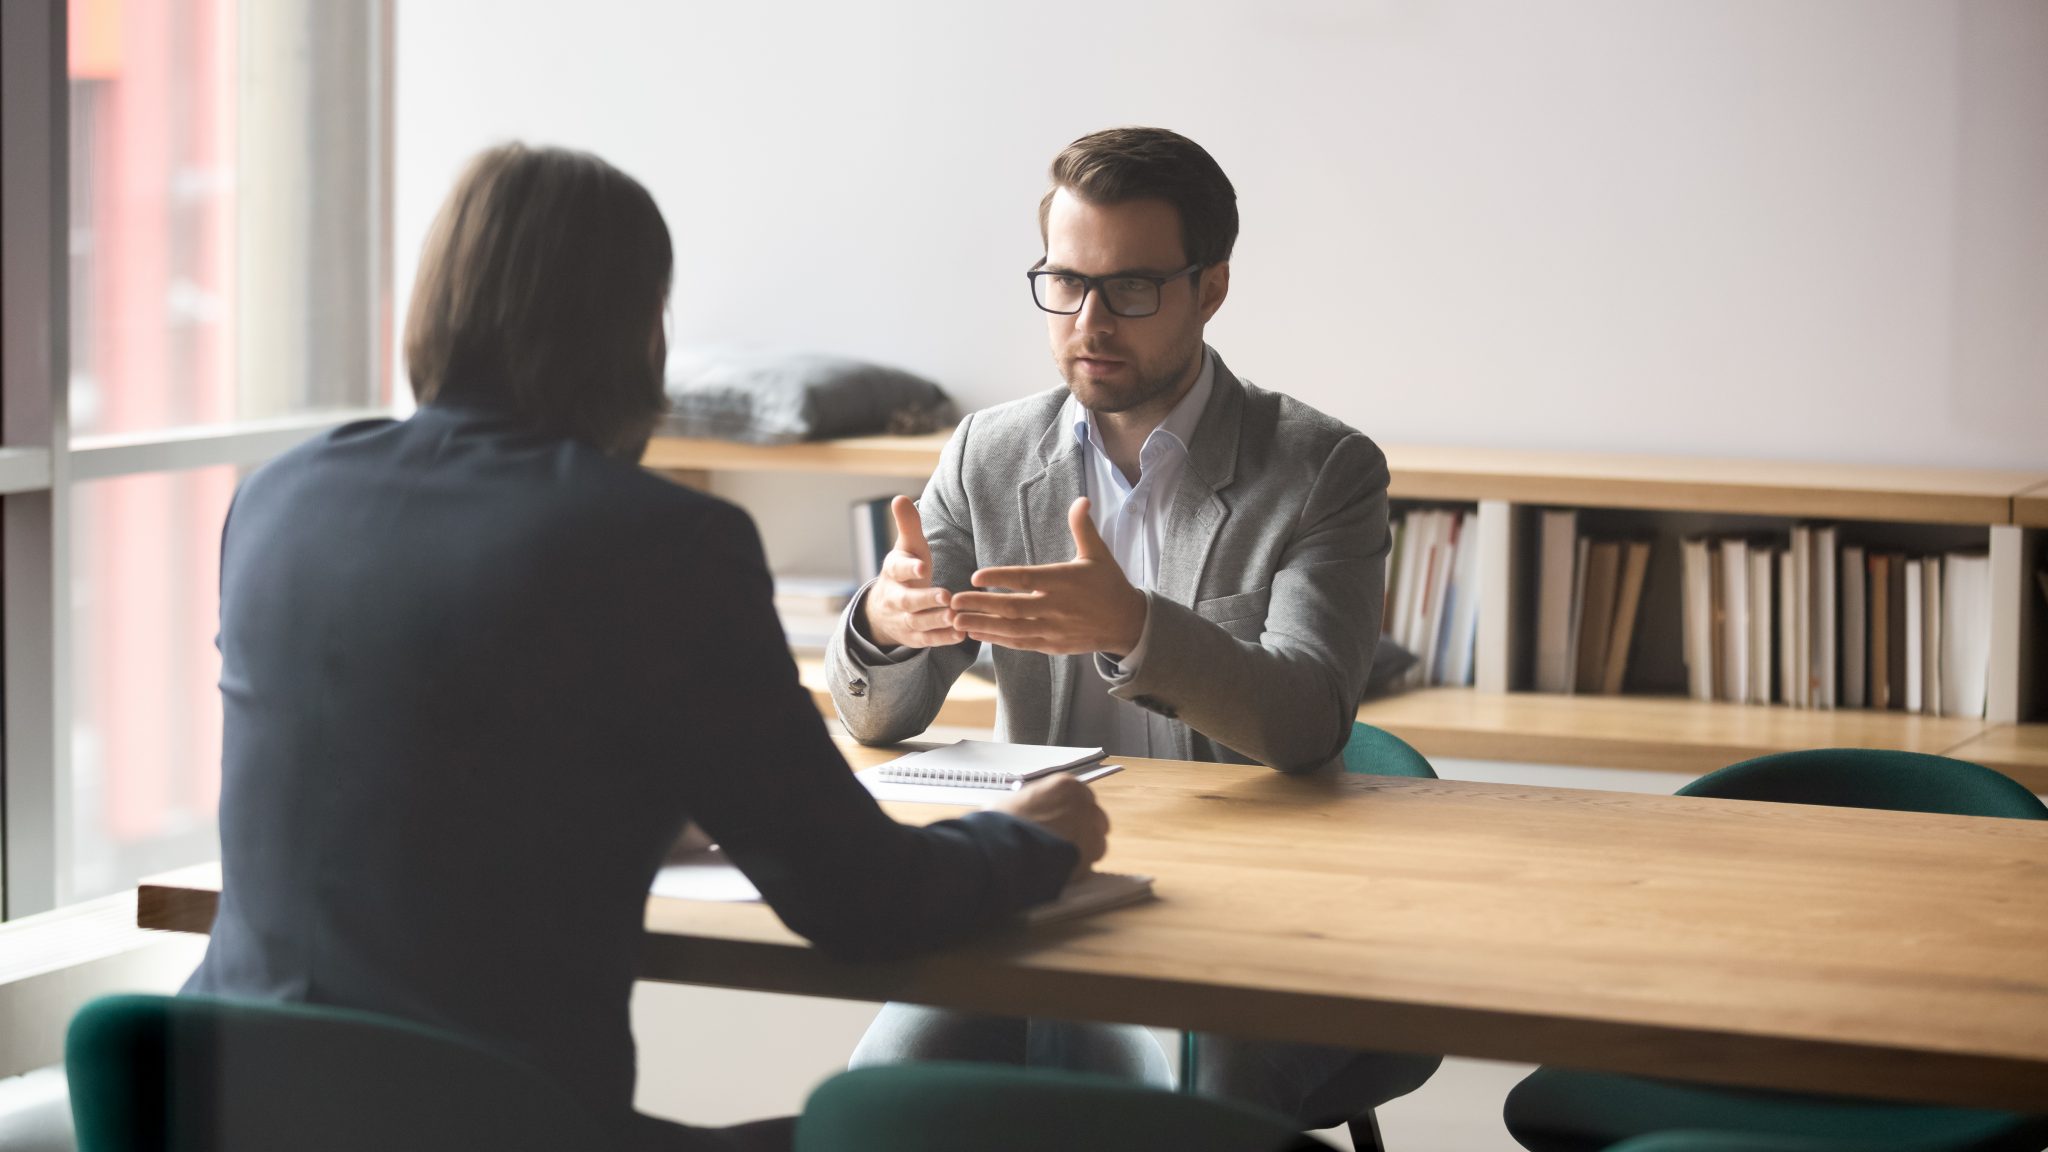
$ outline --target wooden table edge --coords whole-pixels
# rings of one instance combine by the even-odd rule
[[[802,943],[685,936],[656,932],[646,936],[638,970],[640,980],[838,999],[911,1002],[972,1011],[1046,1015],[1228,1033],[1249,1038],[1356,1046],[1368,1035],[1375,1049],[1556,1065],[1555,1052],[1572,1051],[1570,1066],[1617,1072],[1638,1071],[1651,1051],[1660,1076],[1743,1087],[1855,1094],[1946,1105],[2048,1111],[2048,1069],[2027,1060],[1820,1041],[1773,1039],[1781,1050],[1761,1076],[1747,1035],[1635,1023],[1273,991],[1146,977],[1112,977],[1024,965],[1008,968],[1000,995],[989,993],[987,950],[1011,939],[1000,935],[959,951],[914,960],[866,964],[837,961]],[[142,928],[193,933],[209,931],[220,893],[161,881],[138,885],[137,923]],[[1039,934],[1088,930],[1086,924],[1036,930]],[[1506,1020],[1514,1021],[1508,1040],[1498,1036]]]

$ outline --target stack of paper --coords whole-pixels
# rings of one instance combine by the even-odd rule
[[[652,896],[675,899],[731,903],[757,903],[763,900],[757,887],[715,847],[693,857],[668,864],[659,871],[649,892]],[[1153,878],[1149,876],[1092,871],[1067,884],[1056,899],[1025,911],[1023,920],[1033,925],[1079,917],[1151,898]]]

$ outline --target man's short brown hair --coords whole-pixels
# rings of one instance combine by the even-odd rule
[[[546,432],[585,441],[610,454],[636,454],[666,408],[654,337],[670,284],[673,251],[667,227],[651,196],[636,181],[592,154],[513,143],[478,154],[456,183],[426,238],[406,323],[404,346],[412,388],[419,402],[473,403],[507,411]]]
[[[1199,144],[1170,130],[1146,127],[1122,127],[1100,130],[1075,140],[1057,155],[1049,168],[1052,185],[1040,203],[1039,218],[1044,241],[1052,198],[1062,187],[1083,201],[1104,205],[1154,197],[1172,203],[1179,213],[1184,251],[1189,262],[1208,267],[1229,261],[1239,226],[1234,188],[1218,163]]]

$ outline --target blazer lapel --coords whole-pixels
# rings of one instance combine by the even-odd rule
[[[1084,459],[1065,419],[1063,404],[1037,445],[1045,469],[1019,486],[1018,497],[1027,563],[1033,566],[1064,562],[1075,557],[1067,513],[1073,502],[1085,494]],[[1072,687],[1082,656],[1047,656],[1050,667],[1045,725],[1045,743],[1056,743],[1062,739],[1067,725]]]
[[[1211,396],[1195,429],[1186,467],[1178,483],[1162,540],[1157,592],[1181,605],[1193,605],[1203,571],[1218,534],[1230,511],[1218,493],[1232,482],[1237,458],[1244,389],[1218,356]]]

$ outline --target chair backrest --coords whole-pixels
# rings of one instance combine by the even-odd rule
[[[797,1124],[796,1152],[951,1152],[968,1147],[980,1152],[1039,1152],[1044,1149],[1116,1149],[1122,1152],[1268,1152],[1323,1147],[1309,1143],[1283,1118],[1225,1101],[1159,1091],[1104,1077],[984,1064],[924,1063],[859,1069],[832,1077],[812,1093]]]
[[[187,997],[123,995],[100,998],[82,1008],[68,1029],[66,1063],[80,1152],[253,1152],[264,1150],[408,1152],[472,1147],[531,1152],[605,1148],[611,1137],[566,1091],[538,1072],[465,1039],[404,1021],[336,1008]]]
[[[1606,1152],[1955,1152],[1955,1141],[1905,1139],[1873,1143],[1868,1139],[1809,1137],[1750,1132],[1707,1130],[1674,1130],[1636,1137],[1607,1147]]]
[[[1352,733],[1342,752],[1345,772],[1436,779],[1437,775],[1428,761],[1421,753],[1392,733],[1361,722],[1354,722]]]
[[[1738,763],[1704,776],[1678,790],[1683,795],[2026,819],[2048,819],[2048,805],[2012,779],[1977,764],[1941,756],[1903,751],[1849,748],[1809,750],[1773,754]]]

